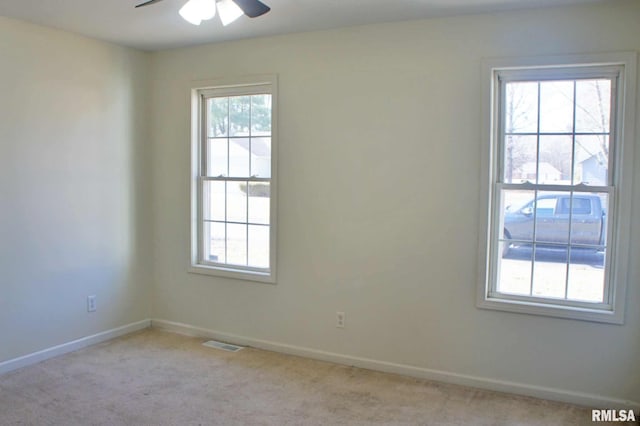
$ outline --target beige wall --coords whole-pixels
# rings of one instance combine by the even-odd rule
[[[145,80],[149,64],[148,55],[66,33],[0,17],[0,362],[146,318],[150,316],[148,240],[150,228],[147,224],[148,164],[144,152],[148,131],[148,85]],[[97,295],[98,312],[87,314],[86,296]]]
[[[619,326],[481,310],[475,307],[478,260],[478,232],[481,220],[479,187],[481,140],[481,57],[640,50],[640,2],[613,1],[598,5],[387,24],[242,41],[162,52],[153,55],[152,125],[154,286],[153,317],[262,340],[442,371],[638,402],[640,393],[640,287],[640,268],[635,261],[630,274],[626,325]],[[189,84],[194,80],[266,73],[279,74],[279,208],[278,282],[276,286],[187,274],[189,238]],[[640,220],[633,214],[631,259],[640,258]],[[344,330],[335,329],[335,311],[345,311],[348,324]],[[640,173],[635,174],[634,210],[640,212]],[[640,169],[640,149],[636,149],[636,171]]]

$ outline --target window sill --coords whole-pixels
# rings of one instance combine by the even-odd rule
[[[188,269],[189,273],[235,279],[239,280],[250,281],[272,284],[276,284],[275,275],[272,273],[266,273],[230,268],[216,267],[197,264],[192,264]]]
[[[533,315],[537,315],[602,323],[616,324],[620,325],[624,324],[624,319],[620,311],[599,309],[592,309],[579,307],[560,305],[555,305],[548,303],[540,303],[505,299],[487,296],[478,300],[477,307],[483,309],[495,310]]]

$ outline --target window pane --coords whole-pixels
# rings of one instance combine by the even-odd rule
[[[270,222],[270,183],[249,183],[249,210],[248,214],[250,223],[268,225]]]
[[[597,80],[580,80],[576,82],[576,132],[585,133],[609,133],[610,123],[611,97],[611,81],[607,79],[601,79]]]
[[[553,298],[564,298],[567,273],[567,260],[568,250],[566,246],[560,248],[556,247],[552,248],[546,247],[535,246],[534,253],[534,267],[532,285],[532,295],[535,296]]]
[[[499,271],[498,275],[497,292],[516,295],[530,295],[532,263],[530,255],[531,251],[530,247],[525,249],[518,249],[514,251],[510,251],[504,258],[498,258],[498,263]]]
[[[600,186],[608,185],[609,142],[609,136],[603,135],[577,135],[575,143],[575,157],[576,164],[574,172],[574,184],[583,183],[587,185]]]
[[[503,192],[503,204],[501,221],[505,238],[522,242],[533,243],[533,224],[534,218],[533,214],[535,191],[515,191],[509,190]],[[515,246],[520,243],[514,242]]]
[[[538,172],[538,183],[543,184],[570,184],[572,161],[572,136],[552,135],[554,136],[540,136]]]
[[[606,244],[605,233],[607,222],[606,210],[608,203],[608,195],[605,193],[574,193],[571,206],[572,215],[571,220],[571,240],[572,244],[598,246]],[[568,213],[569,209],[569,200],[563,200],[567,205],[563,207],[564,212]]]
[[[535,213],[536,218],[535,222],[536,226],[535,230],[536,242],[541,243],[568,244],[569,234],[569,212],[560,212],[559,205],[570,199],[570,192],[563,193],[544,192],[540,191],[537,197]]]
[[[266,94],[264,95],[253,95],[251,98],[251,136],[267,136],[271,135],[271,95]]]
[[[251,138],[251,175],[262,178],[271,178],[271,138]]]
[[[250,167],[249,138],[236,138],[229,140],[229,177],[249,177]]]
[[[230,222],[239,222],[246,223],[247,219],[247,186],[246,182],[231,182],[227,182],[227,213],[226,220]]]
[[[574,85],[573,81],[546,81],[540,83],[540,133],[565,133],[573,131],[573,95]]]
[[[248,265],[253,267],[264,268],[269,268],[269,247],[270,239],[268,226],[263,226],[249,225],[248,229],[249,237]]]
[[[519,183],[527,181],[536,182],[537,136],[529,136],[505,135],[504,183]]]
[[[249,136],[250,122],[250,114],[251,96],[241,96],[237,97],[229,97],[229,136]]]
[[[204,222],[204,261],[213,262],[224,263],[226,262],[225,249],[226,238],[225,229],[225,223],[209,222]]]
[[[224,137],[228,135],[228,97],[223,97],[221,98],[214,98],[208,99],[208,125],[207,125],[209,137]]]
[[[225,182],[209,181],[204,181],[204,195],[203,202],[205,207],[204,214],[204,219],[208,220],[225,221],[225,205],[226,201],[225,192]]]
[[[227,263],[237,265],[247,266],[247,225],[231,224],[227,224]]]
[[[505,133],[537,133],[538,104],[538,82],[511,82],[506,84],[505,112],[506,116],[505,123]]]
[[[578,248],[572,247],[571,252],[571,261],[569,267],[567,298],[573,300],[600,303],[604,301],[604,276],[605,252],[600,252],[594,249]]]
[[[208,153],[207,172],[207,176],[228,176],[228,143],[227,139],[208,139]]]

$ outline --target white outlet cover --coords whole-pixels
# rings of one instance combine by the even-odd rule
[[[92,295],[87,297],[87,311],[90,312],[95,312],[96,310],[96,296],[94,295]]]

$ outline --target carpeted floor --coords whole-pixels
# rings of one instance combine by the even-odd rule
[[[203,340],[155,330],[146,330],[0,376],[0,425],[347,425],[385,424],[396,425],[591,425],[590,410],[571,405],[432,382],[338,365],[248,348],[234,354],[201,346]]]

